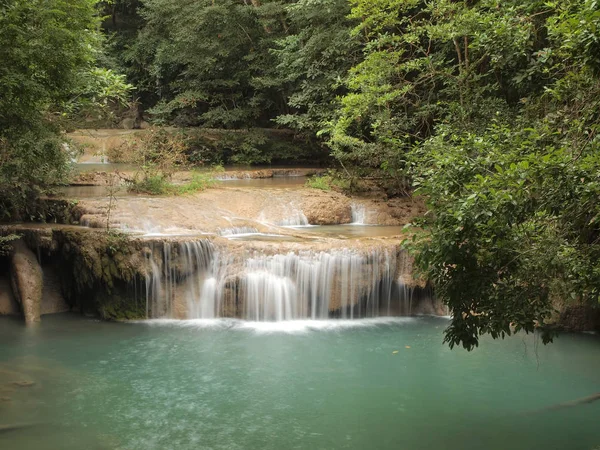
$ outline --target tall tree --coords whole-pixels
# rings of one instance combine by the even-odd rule
[[[29,218],[35,215],[35,200],[42,189],[63,179],[68,169],[69,155],[59,135],[61,121],[67,111],[75,111],[97,100],[122,99],[129,88],[121,78],[108,71],[103,71],[93,66],[101,43],[94,0],[4,0],[0,5],[0,132],[0,218]]]
[[[319,131],[332,119],[336,108],[336,98],[346,93],[345,80],[349,69],[360,61],[361,54],[358,40],[349,34],[357,22],[349,18],[350,6],[347,0],[299,0],[286,8],[290,24],[289,34],[275,43],[277,47],[271,51],[277,57],[279,77],[285,81],[289,97],[287,101],[289,106],[284,113],[276,118],[276,123],[314,136]]]
[[[285,98],[279,91],[280,83],[274,71],[275,61],[268,51],[275,40],[285,34],[287,29],[283,2],[270,0],[247,2],[232,0],[202,0],[196,1],[176,0],[147,0],[139,11],[143,24],[135,41],[126,52],[125,57],[138,72],[143,72],[146,79],[141,84],[148,94],[157,98],[153,111],[155,118],[187,125],[201,125],[227,128],[266,125],[285,104]]]
[[[452,345],[477,346],[479,335],[488,333],[497,338],[521,329],[529,331],[549,321],[555,301],[568,299],[597,304],[600,294],[600,211],[594,199],[600,194],[600,141],[598,134],[600,117],[598,63],[600,12],[594,0],[570,0],[566,2],[469,1],[353,0],[352,16],[361,21],[353,33],[365,42],[365,61],[352,68],[348,84],[350,93],[342,98],[340,113],[330,128],[334,155],[366,174],[379,174],[399,187],[414,188],[428,201],[430,213],[418,223],[424,231],[413,246],[420,269],[435,285],[437,294],[449,305],[453,318],[445,339]]]

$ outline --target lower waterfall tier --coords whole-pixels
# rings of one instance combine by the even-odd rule
[[[421,298],[426,292],[405,280],[410,279],[411,261],[397,245],[385,245],[356,249],[333,249],[325,251],[298,250],[280,254],[270,254],[264,251],[238,252],[218,247],[208,239],[188,242],[167,242],[153,245],[146,257],[148,270],[145,280],[147,318],[211,319],[225,317],[235,317],[253,321],[273,321],[307,319],[326,319],[332,317],[351,319],[370,317],[407,315],[413,313],[412,303],[415,296]]]

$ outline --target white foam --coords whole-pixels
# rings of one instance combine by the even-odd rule
[[[287,320],[268,322],[247,321],[236,319],[195,319],[187,320],[165,319],[156,319],[128,322],[153,326],[168,326],[180,328],[209,329],[220,329],[249,330],[259,334],[300,334],[315,331],[320,331],[324,332],[366,328],[413,323],[419,319],[412,317],[382,317],[375,318],[348,320],[337,319],[323,320]]]
[[[243,238],[256,236],[254,237],[285,237],[285,235],[278,234],[264,233],[256,232],[258,233],[251,233],[239,234],[227,236],[226,237],[233,240]]]
[[[240,236],[247,236],[252,235],[259,234],[259,230],[253,227],[243,226],[245,227],[234,227],[221,229],[218,229],[218,234],[225,237]]]

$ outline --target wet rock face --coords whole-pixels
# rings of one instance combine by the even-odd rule
[[[61,313],[69,311],[70,308],[61,292],[61,284],[59,275],[55,267],[48,265],[42,267],[43,273],[43,289],[40,315]]]
[[[0,277],[0,315],[19,315],[20,313],[19,305],[14,297],[10,283],[9,277]]]
[[[41,307],[43,288],[43,273],[41,268],[34,253],[27,247],[23,241],[17,241],[13,244],[14,250],[11,259],[11,282],[14,294],[22,309],[27,324],[34,323],[40,321]]]

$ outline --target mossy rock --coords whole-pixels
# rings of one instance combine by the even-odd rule
[[[98,312],[101,318],[105,320],[113,320],[117,321],[128,320],[138,320],[146,318],[145,299],[137,298],[133,295],[128,295],[127,290],[120,287],[114,290],[110,293],[102,292],[96,295],[96,303]]]

